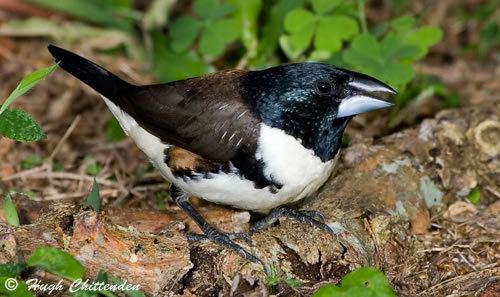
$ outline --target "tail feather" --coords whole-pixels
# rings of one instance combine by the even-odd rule
[[[117,100],[124,91],[132,86],[132,85],[119,78],[115,75],[105,69],[94,63],[76,54],[53,45],[49,45],[48,50],[59,64],[59,66],[80,80],[91,87],[99,93],[114,102]]]

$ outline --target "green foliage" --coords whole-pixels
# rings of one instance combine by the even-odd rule
[[[0,264],[0,275],[2,276],[11,277],[15,277],[21,274],[26,267],[27,266],[23,263],[9,263],[5,264]]]
[[[475,187],[469,194],[468,197],[469,202],[473,204],[478,204],[480,201],[481,195],[479,187]]]
[[[479,51],[481,55],[485,55],[493,49],[500,47],[500,26],[499,22],[492,22],[485,23],[480,32]]]
[[[0,264],[0,296],[27,297],[32,296],[25,283],[16,279],[18,288],[12,291],[6,288],[8,284],[12,290],[12,280],[6,281],[10,278],[18,277],[26,267],[36,267],[40,268],[71,281],[82,280],[85,274],[84,269],[80,262],[71,255],[63,250],[51,247],[41,247],[35,249],[32,254],[27,260],[26,264],[22,263],[14,264],[16,263]],[[108,290],[94,291],[89,291],[81,289],[71,293],[71,296],[80,297],[96,297],[102,295],[108,297],[115,297],[114,292]],[[119,285],[125,282],[117,277],[109,277],[106,271],[100,271],[94,282]],[[145,295],[141,290],[129,290],[122,293],[130,297],[144,297]]]
[[[302,286],[302,282],[290,275],[285,273],[277,268],[273,263],[272,263],[265,266],[265,271],[266,275],[265,282],[266,286],[274,290],[278,285],[286,285],[294,290]]]
[[[361,267],[351,272],[344,276],[339,287],[332,284],[326,285],[317,290],[312,297],[330,297],[334,296],[343,297],[363,296],[370,297],[394,297],[396,296],[392,290],[383,272],[377,269],[365,267]]]
[[[43,164],[43,160],[41,156],[37,154],[30,154],[27,156],[22,160],[21,161],[20,165],[22,170],[29,169],[42,165],[40,164]]]
[[[255,67],[265,67],[268,59],[272,57],[278,45],[279,38],[284,32],[284,20],[288,12],[303,6],[304,4],[304,0],[277,0],[269,8],[270,12],[267,16],[267,19],[262,28],[261,38],[258,42],[256,57],[251,61],[251,65]],[[271,1],[263,3],[268,5]],[[266,12],[266,9],[262,10]]]
[[[56,1],[50,0],[26,0],[29,2],[46,8],[65,13],[70,15],[96,24],[113,27],[114,28],[131,31],[133,26],[133,20],[142,17],[138,11],[133,10],[131,0],[108,0],[104,1],[98,0],[88,0],[84,1],[78,0],[60,0]]]
[[[249,58],[253,58],[257,55],[258,35],[258,26],[259,17],[262,5],[262,0],[228,0],[228,2],[233,4],[237,6],[237,9],[234,15],[234,17],[238,23],[237,25],[241,28],[241,40],[246,50],[246,56]]]
[[[290,288],[295,289],[300,288],[302,286],[302,282],[300,280],[293,278],[287,278],[286,281],[287,284]]]
[[[154,58],[153,65],[153,74],[159,79],[163,81],[171,81],[189,78],[195,76],[199,76],[207,73],[214,69],[214,68],[200,60],[200,58],[191,52],[179,53],[172,51],[168,45],[168,39],[158,32],[152,34]]]
[[[160,192],[156,192],[155,196],[156,198],[156,202],[158,209],[166,209],[168,200],[171,200],[170,193],[166,191],[158,191]]]
[[[390,21],[389,30],[379,39],[374,35],[366,33],[358,35],[353,39],[350,47],[343,54],[343,59],[349,68],[374,76],[399,89],[401,89],[416,76],[412,67],[412,63],[425,56],[429,47],[438,42],[442,37],[442,32],[438,27],[432,26],[427,26],[419,28],[415,27],[415,18],[410,16],[404,16]]]
[[[33,72],[24,77],[14,90],[0,107],[0,136],[4,136],[11,139],[19,141],[34,141],[46,139],[46,136],[39,124],[27,113],[20,109],[9,109],[8,106],[17,98],[23,95],[27,92],[44,78],[51,73],[57,68],[57,64]]]
[[[99,191],[99,187],[97,183],[95,178],[94,178],[91,190],[86,200],[87,205],[93,209],[98,212],[100,209],[101,204]]]
[[[298,59],[310,45],[312,40],[314,45],[314,50],[310,55],[310,59],[315,59],[318,57],[326,59],[341,49],[343,41],[348,41],[358,34],[359,28],[357,21],[350,16],[336,10],[343,2],[339,0],[312,0],[312,12],[302,8],[296,9],[288,13],[285,19],[285,28],[288,33],[280,38],[280,46],[291,60]]]
[[[15,206],[10,195],[11,194],[5,194],[3,204],[3,211],[6,222],[10,225],[15,226],[20,226],[20,223],[17,211]]]
[[[175,1],[165,0],[153,0],[145,13],[134,10],[131,0],[90,1],[64,0],[59,1],[43,0],[27,0],[32,3],[68,14],[104,28],[99,28],[76,22],[61,24],[54,20],[40,19],[17,20],[0,25],[1,32],[18,36],[40,36],[52,38],[61,43],[70,43],[85,39],[95,48],[109,52],[123,49],[128,55],[143,62],[146,57],[151,64],[154,76],[161,81],[179,80],[206,74],[218,68],[262,68],[289,62],[316,61],[329,63],[371,75],[398,89],[397,108],[401,107],[427,88],[427,85],[416,91],[406,92],[410,82],[417,77],[412,65],[427,55],[428,49],[442,39],[442,31],[436,26],[418,26],[415,17],[404,15],[380,24],[367,24],[364,0],[341,1],[337,0],[196,0],[182,2],[180,13],[170,14]],[[19,140],[38,140],[46,137],[39,125],[23,111],[6,109],[10,99],[4,105],[5,115],[0,115],[0,134]],[[481,33],[483,48],[494,48],[499,25],[491,21],[494,7],[487,6],[482,13],[488,20]],[[105,125],[105,138],[108,143],[119,141],[125,136],[114,118]],[[408,0],[391,0],[390,5],[398,12],[407,5]],[[457,106],[458,96],[441,91],[447,100],[447,106]],[[18,128],[17,122],[23,122],[24,131]],[[18,96],[15,90],[12,96]]]
[[[197,37],[199,36],[198,50],[203,56],[213,58],[219,56],[223,52],[226,45],[231,42],[237,39],[240,33],[239,29],[240,27],[234,18],[227,18],[227,16],[235,12],[236,6],[228,3],[224,3],[217,0],[196,0],[193,5],[193,9],[197,17],[187,16],[183,16],[175,20],[170,28],[171,47],[175,53],[181,53],[187,51],[191,46]]]
[[[100,167],[98,163],[95,159],[90,156],[88,156],[85,158],[86,168],[86,173],[89,175],[93,176],[97,176],[100,170]]]
[[[84,268],[73,256],[66,252],[56,248],[50,247],[39,247],[41,248],[36,248],[26,262],[29,267],[39,267],[52,273],[73,281],[79,279],[83,279],[84,275]]]
[[[273,287],[277,286],[280,282],[280,276],[279,276],[277,268],[272,264],[270,265],[265,266],[266,275],[265,284],[269,287]]]
[[[0,296],[15,297],[31,297],[32,295],[27,286],[25,283],[21,281],[17,281],[17,287],[13,290],[10,289],[12,285],[13,279],[12,279],[8,277],[1,276],[0,279]],[[9,289],[6,287],[9,286]]]
[[[4,264],[0,264],[0,274],[1,276],[12,277],[16,277],[20,275],[25,268],[27,266],[23,263],[8,263]]]
[[[43,131],[39,124],[27,113],[19,108],[13,109],[6,109],[0,116],[0,135],[17,141],[37,141],[45,139],[46,135]]]
[[[25,76],[5,101],[0,109],[0,116],[14,100],[27,92],[44,78],[54,71],[59,65],[55,64],[54,65],[41,69],[35,71]]]
[[[105,128],[105,141],[108,143],[115,143],[120,141],[126,138],[126,136],[117,119],[113,117],[106,123]]]

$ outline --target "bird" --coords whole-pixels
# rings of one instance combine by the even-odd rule
[[[352,118],[358,114],[393,106],[386,98],[397,93],[392,87],[370,76],[327,64],[311,62],[287,64],[260,70],[222,70],[203,76],[165,83],[138,86],[123,80],[102,67],[77,54],[51,44],[47,48],[60,67],[99,93],[125,133],[130,137],[171,185],[171,198],[202,229],[202,234],[188,233],[187,238],[192,241],[211,241],[237,253],[251,262],[263,262],[237,243],[237,239],[252,242],[246,233],[223,233],[208,223],[190,203],[190,197],[194,196],[210,202],[266,215],[251,227],[251,233],[260,231],[282,217],[295,219],[332,233],[320,212],[300,210],[293,207],[296,202],[313,195],[329,178],[337,162],[345,128]]]

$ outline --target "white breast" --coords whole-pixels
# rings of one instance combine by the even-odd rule
[[[262,160],[265,165],[264,173],[268,178],[284,186],[276,193],[271,192],[268,188],[256,189],[253,182],[242,178],[237,169],[233,167],[228,173],[211,173],[208,179],[198,179],[186,180],[174,176],[164,161],[165,151],[170,145],[164,143],[158,138],[139,126],[135,120],[125,112],[121,110],[109,100],[103,97],[106,103],[119,122],[125,133],[131,137],[166,179],[174,183],[180,188],[190,194],[212,202],[231,206],[242,209],[264,212],[281,205],[297,201],[313,193],[327,180],[335,165],[336,158],[327,162],[323,162],[310,150],[303,147],[298,140],[278,129],[261,124],[261,129],[256,158]]]

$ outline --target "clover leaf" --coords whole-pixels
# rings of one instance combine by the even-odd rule
[[[415,73],[411,65],[414,61],[420,59],[426,55],[428,48],[437,43],[442,37],[442,32],[438,27],[432,26],[427,26],[415,28],[416,21],[414,17],[408,16],[403,16],[393,20],[390,24],[390,29],[380,41],[370,34],[362,34],[357,36],[353,39],[349,48],[343,54],[343,61],[350,67],[378,78],[397,88],[403,87],[414,78]]]
[[[339,14],[329,14],[333,11],[341,4],[341,1],[313,0],[312,5],[313,12],[302,8],[297,8],[288,13],[285,19],[285,29],[288,34],[284,35],[280,38],[280,45],[289,58],[296,59],[309,48],[312,40],[314,44],[314,50],[310,57],[317,57],[328,58],[331,54],[340,50],[344,41],[348,41],[358,34],[359,28],[357,21],[350,16]]]
[[[317,290],[313,295],[313,297],[327,297],[331,296],[346,297],[354,296],[377,297],[396,297],[390,286],[388,281],[383,272],[377,269],[366,267],[362,267],[351,272],[344,276],[339,287],[332,284],[326,285]]]
[[[412,80],[414,76],[414,71],[409,63],[403,63],[401,59],[419,49],[400,43],[398,39],[392,38],[387,38],[380,43],[374,36],[367,34],[361,34],[353,40],[349,49],[345,51],[343,57],[345,62],[353,68],[375,77],[395,86],[400,86],[405,84]]]
[[[199,41],[198,50],[203,56],[210,57],[216,57],[223,53],[225,46],[239,37],[240,31],[238,22],[232,18],[227,18],[227,16],[235,11],[236,6],[228,3],[221,3],[217,0],[196,0],[193,5],[193,9],[196,15],[195,17],[189,16],[184,16],[177,19],[171,26],[170,30],[171,48],[176,53],[182,53],[187,51],[199,36]]]

